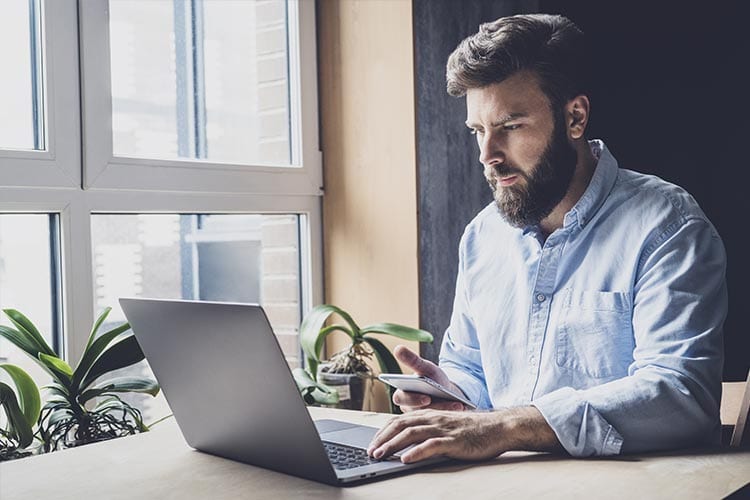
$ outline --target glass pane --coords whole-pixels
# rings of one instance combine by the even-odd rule
[[[40,26],[39,6],[38,1],[20,0],[3,0],[0,21],[0,65],[3,69],[0,81],[0,107],[3,117],[0,121],[0,149],[44,149],[43,136],[41,86],[41,43],[39,42]]]
[[[110,0],[110,32],[113,116],[113,146],[115,155],[167,159],[206,159],[216,162],[248,164],[287,165],[291,163],[289,72],[286,0],[245,1],[225,0]]]
[[[187,299],[259,303],[263,305],[291,368],[301,366],[298,333],[300,318],[300,279],[299,216],[295,214],[264,215],[97,214],[92,216],[92,237],[94,254],[96,303],[98,311],[110,305],[113,309],[103,330],[125,320],[117,301],[120,296]],[[146,423],[170,413],[162,396],[155,400],[147,396],[135,395],[128,398],[144,409]],[[146,362],[126,370],[128,375],[151,374]]]
[[[18,310],[28,317],[37,327],[51,346],[57,349],[53,337],[53,327],[56,323],[53,308],[52,272],[50,227],[50,217],[46,214],[0,214],[0,309],[10,308]],[[0,337],[0,363],[10,363],[19,366],[28,372],[39,385],[48,384],[50,377],[37,364],[15,346]],[[0,324],[13,326],[3,312],[0,316]]]

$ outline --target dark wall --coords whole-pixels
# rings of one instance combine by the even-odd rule
[[[750,132],[750,38],[743,27],[750,13],[750,2],[718,1],[709,3],[628,1],[622,2],[540,0],[537,5],[523,2],[467,2],[414,0],[414,17],[417,99],[417,143],[419,175],[421,306],[422,326],[440,337],[448,324],[457,267],[457,243],[464,225],[491,199],[477,159],[477,147],[463,129],[464,100],[450,98],[444,91],[444,69],[447,56],[462,38],[476,31],[478,23],[508,14],[533,11],[566,14],[586,33],[594,66],[591,89],[592,115],[588,136],[604,139],[622,167],[655,174],[689,190],[716,226],[726,245],[728,260],[729,313],[725,326],[725,380],[743,380],[750,365],[750,344],[742,319],[743,284],[750,278],[747,260],[743,258],[744,229],[738,214],[748,196],[744,172],[750,166],[745,153]],[[435,360],[439,342],[423,351]]]
[[[451,98],[445,91],[445,65],[448,57],[459,42],[476,31],[479,23],[520,12],[533,12],[537,7],[538,1],[434,0],[413,0],[414,39],[415,47],[417,128],[418,202],[420,301],[420,327],[433,333],[437,340],[432,344],[421,344],[422,355],[437,361],[442,335],[450,320],[457,271],[458,244],[465,225],[492,199],[478,160],[479,153],[474,137],[469,134],[465,125],[466,113],[464,99]]]

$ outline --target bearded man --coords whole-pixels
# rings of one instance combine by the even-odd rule
[[[447,62],[447,88],[452,96],[466,96],[467,126],[476,136],[485,175],[495,198],[466,228],[459,247],[459,268],[452,316],[436,365],[399,345],[395,355],[414,371],[466,395],[481,411],[469,411],[461,404],[397,390],[392,399],[405,411],[379,431],[367,452],[379,459],[413,445],[401,458],[408,463],[439,455],[462,459],[488,459],[509,450],[561,451],[574,456],[611,455],[716,443],[720,438],[719,408],[723,357],[722,328],[727,309],[725,249],[714,227],[687,191],[656,177],[621,168],[602,141],[585,139],[591,106],[587,96],[584,36],[572,22],[560,16],[526,15],[503,18],[485,25],[459,45]]]

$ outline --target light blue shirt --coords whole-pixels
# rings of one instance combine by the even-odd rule
[[[480,212],[464,231],[459,248],[459,267],[453,313],[441,347],[440,365],[473,402],[485,409],[533,404],[540,411],[565,449],[573,456],[603,455],[672,448],[719,441],[721,429],[719,415],[723,359],[722,328],[728,306],[725,279],[726,257],[720,236],[689,193],[656,177],[622,169],[601,141],[591,141],[592,150],[599,160],[589,186],[574,207],[565,215],[563,226],[544,239],[536,227],[518,229],[506,223],[493,203]]]

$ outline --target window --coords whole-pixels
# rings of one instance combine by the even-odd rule
[[[44,336],[48,344],[54,348],[59,348],[61,339],[58,322],[59,310],[59,288],[56,278],[59,271],[59,255],[56,250],[57,246],[58,217],[54,215],[40,214],[0,214],[0,305],[19,310],[31,318]],[[39,380],[43,379],[44,373],[34,362],[4,339],[0,338],[0,363],[10,363],[20,366]],[[2,315],[0,324],[12,326],[8,318]]]
[[[116,155],[133,157],[206,159],[216,162],[243,164],[291,165],[291,151],[287,4],[283,1],[225,1],[193,2],[119,0],[110,2],[110,52],[112,75],[113,148]]]
[[[124,321],[116,298],[130,296],[259,302],[264,305],[290,365],[301,363],[297,330],[302,313],[321,297],[320,202],[322,180],[318,147],[314,2],[291,0],[115,0],[91,2],[68,0],[7,0],[0,21],[0,42],[22,50],[3,56],[5,72],[0,84],[0,105],[11,114],[0,124],[0,307],[20,309],[38,324],[70,362],[78,361],[94,318],[106,307],[113,307],[109,322]],[[146,421],[162,415],[158,401],[146,410]],[[12,351],[0,343],[0,358]],[[131,369],[149,370],[146,364]],[[22,365],[21,357],[9,360]]]
[[[3,80],[0,95],[0,106],[6,118],[0,121],[0,148],[11,148],[25,150],[37,150],[44,149],[44,116],[41,81],[42,59],[42,47],[40,41],[41,30],[38,1],[10,1],[3,4],[3,14],[0,18],[0,46],[14,49],[2,51]]]

